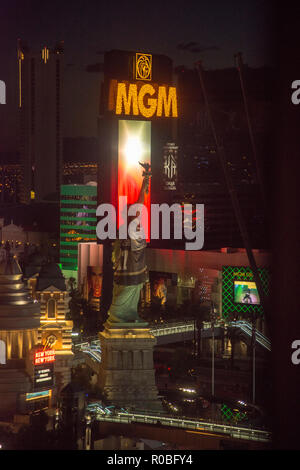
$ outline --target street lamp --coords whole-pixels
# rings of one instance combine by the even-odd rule
[[[85,415],[86,424],[85,441],[85,450],[91,450],[91,422],[92,420],[90,415],[88,414]]]
[[[256,327],[256,317],[254,313],[253,312],[252,323],[252,401],[254,405],[255,403],[255,397],[256,385],[255,381],[256,377]]]
[[[54,426],[55,430],[57,430],[59,426],[60,416],[60,412],[59,408],[56,408],[55,413],[55,422]]]
[[[212,393],[212,399],[214,399],[215,389],[215,370],[214,359],[215,353],[214,349],[215,337],[215,330],[214,332],[216,316],[217,311],[215,307],[213,302],[211,302],[210,318],[211,322],[212,332]]]

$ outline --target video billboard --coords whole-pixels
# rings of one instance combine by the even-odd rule
[[[257,288],[255,282],[247,281],[234,281],[234,302],[236,303],[249,304],[255,304],[259,305],[260,304],[260,300]]]
[[[222,315],[225,320],[232,315],[241,316],[244,314],[258,313],[263,315],[263,308],[259,296],[253,273],[250,267],[228,266],[223,266],[222,273]],[[269,290],[269,272],[267,268],[258,268],[258,273],[261,279],[265,294],[267,297]]]
[[[143,169],[140,163],[147,163],[151,164],[151,122],[147,121],[127,120],[119,120],[118,129],[118,197],[123,196],[127,196],[127,206],[136,203],[138,199],[143,180]],[[150,233],[150,204],[151,182],[150,182],[148,194],[146,195],[144,203],[148,213],[144,213],[141,218],[143,227],[146,233]],[[118,226],[125,223],[124,214],[126,200],[118,200],[118,220],[120,223]],[[145,238],[149,241],[149,235]]]

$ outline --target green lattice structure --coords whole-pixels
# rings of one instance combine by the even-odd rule
[[[226,321],[231,314],[235,314],[238,316],[248,315],[254,313],[263,315],[263,307],[259,304],[250,304],[236,303],[234,300],[234,281],[253,281],[254,277],[251,268],[247,267],[223,266],[222,275],[222,316]],[[269,272],[267,268],[258,268],[258,272],[261,279],[265,295],[268,295],[269,291]]]
[[[97,187],[90,185],[61,185],[60,218],[60,261],[63,270],[77,271],[78,267],[78,243],[87,242],[94,242],[97,240],[96,235],[96,229]]]
[[[222,417],[224,421],[231,422],[233,421],[238,422],[243,421],[247,419],[247,415],[239,410],[230,408],[226,404],[222,404],[221,407],[221,411]]]

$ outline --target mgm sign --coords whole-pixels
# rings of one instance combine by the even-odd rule
[[[122,115],[129,116],[139,116],[143,118],[149,119],[153,117],[178,117],[177,96],[177,89],[173,86],[152,82],[152,54],[136,53],[132,69],[132,79],[136,81],[123,80],[111,79],[109,85],[108,110],[118,116]]]
[[[120,196],[126,196],[128,205],[136,202],[142,182],[142,176],[140,162],[150,164],[154,175],[160,175],[153,179],[153,193],[157,196],[162,188],[167,189],[176,189],[177,169],[177,154],[178,148],[173,144],[164,144],[175,140],[173,133],[179,113],[177,89],[172,83],[173,73],[172,61],[167,56],[136,52],[113,50],[104,54],[104,81],[102,85],[100,115],[104,118],[101,124],[102,132],[102,155],[101,176],[106,183],[102,187],[102,196],[98,203],[109,202],[117,207],[118,213],[122,213],[122,208],[119,204]],[[150,204],[152,191],[150,186],[147,198],[145,203],[150,214]]]
[[[106,111],[117,117],[126,116],[150,119],[153,118],[177,118],[178,114],[177,91],[176,87],[171,85],[172,68],[168,62],[169,58],[142,53],[132,53],[124,51],[113,51],[107,54],[108,58],[106,61],[104,70],[107,77],[106,87]],[[167,73],[163,71],[164,67],[170,69]]]

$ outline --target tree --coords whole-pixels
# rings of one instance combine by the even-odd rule
[[[77,384],[81,386],[84,390],[89,390],[91,387],[91,383],[90,383],[93,373],[91,369],[90,368],[83,365],[79,365],[72,369],[72,382]]]
[[[192,359],[191,355],[187,352],[186,348],[176,348],[176,349],[171,359],[169,364],[171,368],[171,374],[174,379],[182,378],[182,376],[185,376],[189,368],[193,365],[192,363]]]
[[[74,277],[70,277],[67,282],[68,282],[68,286],[70,287],[71,294],[75,289],[76,283],[76,279]]]
[[[52,438],[52,434],[46,429],[48,422],[49,418],[45,411],[42,411],[37,414],[32,414],[30,422],[30,426],[22,426],[19,431],[16,437],[14,445],[14,449],[19,450],[39,450],[54,449],[55,447],[54,441]]]
[[[88,300],[84,299],[78,289],[73,289],[70,293],[71,299],[69,303],[69,312],[67,318],[72,320],[74,324],[74,327],[82,331],[87,335],[95,335],[100,328],[101,324],[99,317],[99,312],[92,307]]]
[[[234,366],[235,351],[235,347],[238,337],[237,327],[229,327],[227,331],[228,332],[228,336],[230,340],[231,344],[231,368],[235,367]],[[229,322],[233,322],[237,321],[237,314],[235,313],[230,313],[229,315],[228,313],[227,321]]]
[[[82,300],[83,300],[80,293],[77,289],[73,289],[70,293],[70,297],[71,297],[69,304],[69,308],[70,310],[68,316],[73,322],[74,323],[74,327],[79,329],[82,330],[83,328],[83,319]]]
[[[197,356],[199,357],[201,353],[201,332],[203,328],[203,322],[211,320],[210,319],[210,311],[211,307],[209,302],[207,301],[199,301],[191,305],[190,310],[194,319],[195,323],[195,333],[197,349],[196,352]]]

